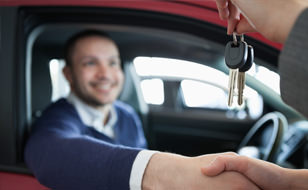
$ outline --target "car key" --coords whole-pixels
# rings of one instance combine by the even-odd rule
[[[240,68],[239,67],[238,76],[238,81],[237,79],[238,85],[237,84],[238,90],[238,105],[242,105],[243,101],[243,92],[245,85],[245,76],[247,71],[252,67],[254,60],[254,51],[252,46],[250,45],[248,45],[248,55],[247,60],[244,65]]]
[[[228,89],[229,87],[228,96],[228,106],[231,107],[233,103],[234,91],[236,83],[238,73],[238,69],[242,67],[245,63],[247,59],[248,54],[248,50],[247,43],[243,40],[237,41],[237,38],[235,33],[233,33],[233,41],[228,42],[225,48],[225,60],[226,64],[230,70],[229,73],[229,80]]]
[[[228,89],[228,106],[231,107],[233,103],[234,91],[237,78],[238,70],[239,69],[229,69],[229,74]]]

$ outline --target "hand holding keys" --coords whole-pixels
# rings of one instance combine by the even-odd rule
[[[243,92],[245,84],[245,72],[249,70],[251,67],[253,63],[254,59],[254,52],[252,46],[248,45],[247,44],[244,40],[243,34],[240,41],[237,40],[237,37],[235,33],[233,33],[233,41],[228,42],[225,49],[225,61],[230,70],[229,75],[229,87],[228,102],[228,106],[231,107],[233,103],[233,98],[235,94],[234,91],[237,84],[238,92],[238,105],[242,105],[243,101]]]

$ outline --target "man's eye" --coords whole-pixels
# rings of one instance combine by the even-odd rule
[[[108,64],[111,66],[119,66],[121,64],[117,61],[112,61]]]

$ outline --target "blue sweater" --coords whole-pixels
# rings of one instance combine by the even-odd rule
[[[97,190],[128,190],[131,168],[136,156],[142,148],[146,148],[146,142],[139,118],[131,107],[123,103],[118,101],[114,103],[115,108],[118,116],[118,120],[115,125],[115,139],[110,138],[90,127],[83,124],[75,108],[64,99],[60,99],[45,110],[42,116],[34,123],[32,132],[27,142],[25,150],[25,160],[28,166],[33,172],[35,176],[40,182],[48,187],[58,190]]]

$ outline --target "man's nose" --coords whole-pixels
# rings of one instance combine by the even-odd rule
[[[99,78],[103,77],[107,77],[110,73],[108,65],[104,63],[100,63],[97,69],[97,73],[98,77],[101,77]]]

